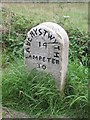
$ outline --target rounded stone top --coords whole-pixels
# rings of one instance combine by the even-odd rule
[[[52,22],[46,22],[42,23],[34,27],[28,32],[27,36],[30,36],[30,32],[34,30],[32,29],[40,29],[38,28],[46,30],[47,31],[56,36],[58,42],[60,42],[62,44],[68,43],[69,41],[68,36],[66,32],[61,26],[56,23]],[[42,30],[38,31],[41,32],[41,31]],[[42,33],[41,37],[43,35]],[[38,32],[37,33],[38,35]],[[45,34],[45,36],[46,36],[46,35]]]
[[[50,28],[56,32],[59,36],[60,38],[60,36],[65,40],[68,42],[69,42],[68,36],[66,32],[61,26],[56,23],[52,22],[43,22],[45,23],[41,23],[41,25],[44,25]]]

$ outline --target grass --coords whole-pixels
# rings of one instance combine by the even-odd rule
[[[35,26],[38,22],[39,23],[47,21],[50,21],[58,23],[60,23],[60,21],[64,21],[66,25],[71,24],[72,24],[76,27],[77,27],[86,31],[88,31],[88,3],[6,3],[8,4],[3,3],[2,6],[9,9],[10,10],[14,12],[20,14],[18,15],[23,15],[27,18],[31,20],[32,20],[32,21]],[[64,16],[70,16],[69,18],[65,19]]]
[[[88,75],[87,77],[88,72],[87,68],[83,67],[83,66],[76,62],[70,62],[69,67],[68,78],[65,90],[65,96],[61,97],[60,92],[56,89],[54,80],[51,75],[46,74],[35,70],[29,73],[24,69],[23,60],[16,59],[16,61],[14,62],[8,67],[3,71],[2,91],[2,96],[3,106],[12,108],[20,111],[24,111],[28,114],[33,117],[87,117],[87,112],[88,96],[88,92],[87,88],[88,84]]]
[[[63,118],[70,117],[87,117],[88,113],[88,68],[84,66],[77,60],[71,61],[69,58],[68,73],[67,81],[65,89],[65,95],[61,96],[60,92],[56,89],[55,84],[55,82],[52,76],[45,73],[34,70],[29,73],[27,72],[25,68],[23,59],[15,57],[14,58],[14,54],[8,53],[2,55],[2,62],[0,59],[2,63],[3,71],[3,76],[1,72],[0,74],[2,79],[2,104],[4,107],[8,107],[19,111],[23,111],[30,115],[30,117],[61,117],[65,117]],[[31,21],[30,26],[34,25],[33,26],[45,21],[52,21],[60,24],[64,22],[65,26],[65,28],[69,27],[70,24],[76,28],[77,27],[81,30],[85,30],[86,33],[87,29],[87,13],[87,7],[87,3],[67,3],[69,4],[63,3],[50,3],[46,4],[40,3],[36,4],[32,3],[28,4],[10,3],[6,3],[8,4],[3,4],[4,7],[13,12],[24,16]],[[70,18],[65,19],[64,16],[70,16]],[[10,16],[6,15],[7,19],[4,20],[8,20]],[[8,57],[12,57],[11,58],[12,61],[9,61]],[[70,56],[75,55],[73,52]],[[16,39],[19,40],[23,38],[21,38]],[[21,54],[21,51],[18,53]],[[13,37],[15,36],[11,36],[9,37]],[[73,38],[73,40],[77,40],[75,39]],[[14,22],[17,23],[18,21]],[[13,32],[15,32],[14,29]],[[22,23],[21,21],[20,24]],[[15,39],[14,37],[13,40]]]

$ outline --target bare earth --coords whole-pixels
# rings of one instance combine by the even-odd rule
[[[27,113],[20,112],[6,108],[7,107],[3,107],[2,110],[2,117],[5,118],[29,118],[31,117],[25,114]]]

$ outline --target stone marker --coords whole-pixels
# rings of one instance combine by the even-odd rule
[[[62,27],[55,23],[49,22],[44,22],[46,23],[41,23],[41,24],[34,27],[27,33],[27,37],[24,46],[24,56],[25,62],[27,69],[31,70],[35,68],[38,70],[41,70],[46,72],[52,74],[56,81],[57,85],[61,92],[64,90],[66,74],[67,73],[68,57],[68,53],[69,41],[68,36],[64,29]]]

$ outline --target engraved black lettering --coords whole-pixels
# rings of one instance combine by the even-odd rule
[[[51,34],[50,36],[50,33],[48,33],[48,38],[51,40],[55,38],[55,36],[54,38]]]
[[[28,56],[25,57],[27,58],[31,58],[33,56],[30,55]]]
[[[26,50],[29,54],[30,52],[30,48],[26,48]]]
[[[41,32],[42,29],[41,28],[37,31],[39,31],[39,35],[42,35],[42,30]]]
[[[33,55],[33,59],[34,59],[38,60],[38,56]]]
[[[55,39],[54,43],[53,41],[52,44],[58,44],[57,40]]]
[[[28,41],[32,42],[32,38],[28,38]]]
[[[42,46],[46,46],[44,47],[47,48],[47,43],[46,42],[42,44],[44,45]]]
[[[55,64],[55,59],[52,58],[52,63]]]
[[[32,32],[34,31],[31,31],[30,34],[32,38],[36,35]]]
[[[59,57],[59,53],[58,52],[54,52],[54,57],[60,58]]]
[[[42,56],[39,56],[39,60],[42,60]]]
[[[30,46],[32,44],[28,41],[26,41],[26,45]]]
[[[39,47],[41,47],[41,42],[39,42]]]
[[[59,64],[59,60],[56,60],[56,64]]]
[[[48,42],[48,44],[58,44],[57,40],[55,38],[54,41]]]
[[[43,62],[45,62],[45,57],[43,57]]]
[[[43,64],[42,67],[45,71],[46,67],[45,64],[44,66]]]
[[[49,32],[44,29],[44,37],[46,34],[47,33]]]
[[[40,64],[37,63],[37,68],[40,68]]]
[[[47,58],[48,62],[50,62],[51,58]]]
[[[37,36],[37,29],[38,28],[34,29],[33,30]]]
[[[60,50],[60,46],[54,46],[54,49]]]

